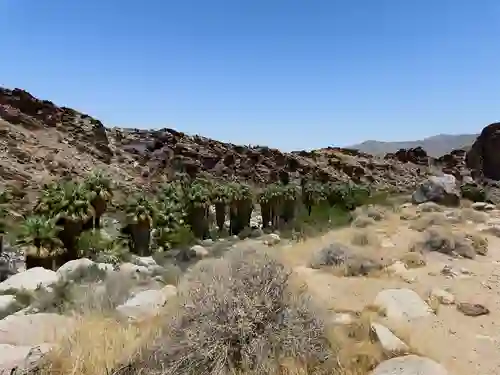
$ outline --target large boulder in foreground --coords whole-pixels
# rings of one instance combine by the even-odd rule
[[[485,127],[468,152],[466,156],[466,166],[473,172],[473,177],[477,178],[482,177],[493,180],[500,180],[500,122],[498,123],[493,123]]]
[[[460,202],[460,191],[457,185],[456,178],[451,175],[445,174],[441,176],[432,176],[420,184],[412,196],[412,200],[414,204],[420,204],[429,201],[448,206],[458,206]]]
[[[450,375],[448,371],[440,364],[428,358],[422,357],[415,355],[408,355],[406,356],[398,357],[387,360],[378,365],[370,375]]]

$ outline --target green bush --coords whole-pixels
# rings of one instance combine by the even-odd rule
[[[473,202],[484,202],[488,199],[487,198],[486,190],[483,188],[474,184],[465,184],[460,187],[461,193],[463,198],[469,200]]]

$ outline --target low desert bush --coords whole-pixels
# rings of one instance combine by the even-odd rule
[[[434,202],[425,202],[423,203],[418,205],[418,210],[421,212],[427,212],[425,213],[432,212],[442,212],[443,210],[443,208],[441,206]]]
[[[487,238],[477,233],[466,233],[466,238],[470,240],[472,244],[472,246],[475,250],[477,254],[482,255],[487,255],[489,246],[489,243]]]
[[[463,208],[460,213],[460,216],[463,221],[471,221],[475,223],[485,223],[489,220],[489,216],[487,213],[475,210],[472,208]]]
[[[368,205],[366,206],[358,207],[355,213],[356,217],[359,216],[363,215],[368,217],[371,218],[376,221],[380,221],[384,219],[385,217],[385,211],[382,207],[373,205]]]
[[[325,335],[323,323],[313,310],[306,295],[302,293],[291,293],[288,289],[289,270],[263,250],[246,249],[232,251],[223,258],[200,261],[179,285],[179,304],[177,313],[165,322],[165,333],[148,350],[144,350],[138,359],[132,363],[128,374],[156,374],[160,373],[185,374],[228,374],[238,372],[265,374],[278,373],[283,360],[292,359],[297,363],[306,364],[309,372],[315,372],[331,355],[329,342]]]
[[[380,240],[376,233],[374,231],[367,229],[363,229],[365,230],[357,230],[352,233],[351,239],[351,243],[352,245],[361,246],[376,246],[380,245]]]
[[[328,268],[340,276],[367,276],[383,268],[383,264],[375,259],[372,259],[357,253],[351,248],[340,243],[335,242],[325,247],[319,249],[313,253],[310,263],[310,267],[316,269]]]
[[[479,186],[472,184],[465,184],[461,186],[461,193],[463,198],[473,202],[483,202],[487,200],[487,196],[486,191],[485,189]]]
[[[449,255],[459,255],[463,257],[472,259],[476,256],[476,251],[473,246],[471,241],[462,233],[452,231],[450,228],[442,227],[432,227],[423,232],[423,239],[417,242],[411,246],[410,250],[417,252],[435,251]]]
[[[358,228],[365,228],[369,226],[373,225],[376,223],[374,219],[365,215],[359,215],[353,220],[352,225],[353,227]]]
[[[404,263],[409,269],[422,267],[426,265],[426,261],[423,254],[422,253],[413,251],[414,252],[408,252],[401,256],[400,261]]]
[[[448,220],[444,214],[440,212],[434,212],[423,215],[410,224],[410,229],[416,230],[421,232],[433,226],[441,226],[447,224]]]

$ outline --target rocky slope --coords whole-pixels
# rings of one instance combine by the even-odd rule
[[[425,138],[421,140],[412,141],[390,142],[386,142],[370,140],[349,147],[374,155],[383,155],[387,153],[394,153],[400,149],[410,149],[419,147],[425,149],[430,156],[439,157],[452,151],[458,149],[468,149],[473,143],[478,135],[479,134],[463,134],[459,135],[443,134]]]
[[[335,148],[287,153],[266,147],[251,147],[220,142],[197,135],[193,136],[171,129],[149,130],[107,128],[98,120],[69,108],[60,107],[50,101],[38,99],[27,92],[19,89],[0,88],[0,181],[5,184],[17,183],[24,190],[36,189],[42,181],[55,177],[65,176],[70,177],[83,175],[95,168],[103,169],[114,178],[118,185],[124,189],[136,187],[146,188],[152,183],[171,178],[175,172],[183,172],[191,174],[206,173],[218,178],[237,178],[257,184],[264,184],[277,179],[279,173],[288,172],[292,179],[307,175],[314,175],[321,179],[345,181],[350,180],[403,190],[413,186],[426,174],[425,166],[401,162],[397,159],[383,159],[353,150]]]

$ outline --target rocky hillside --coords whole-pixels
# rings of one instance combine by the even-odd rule
[[[394,153],[401,149],[408,149],[420,147],[424,149],[431,157],[439,157],[454,150],[461,149],[468,149],[474,142],[479,134],[467,134],[457,135],[441,134],[434,136],[425,138],[421,140],[412,141],[390,142],[386,142],[371,140],[366,141],[356,145],[350,146],[350,148],[357,149],[362,152],[374,155],[384,155],[388,153]]]
[[[396,159],[384,159],[349,149],[331,148],[308,152],[298,152],[286,153],[266,147],[251,147],[220,142],[197,135],[193,136],[171,129],[149,130],[107,128],[97,119],[69,108],[60,107],[50,101],[39,99],[20,89],[0,88],[0,182],[5,183],[16,183],[26,190],[38,188],[41,182],[51,178],[63,176],[72,177],[84,175],[94,168],[100,168],[113,177],[118,185],[126,190],[135,187],[147,188],[150,183],[171,178],[177,171],[192,174],[206,173],[217,178],[236,178],[258,184],[263,184],[277,179],[280,173],[288,173],[292,179],[314,174],[319,179],[346,181],[350,180],[403,190],[415,185],[426,173],[426,168],[412,163],[403,163]]]

